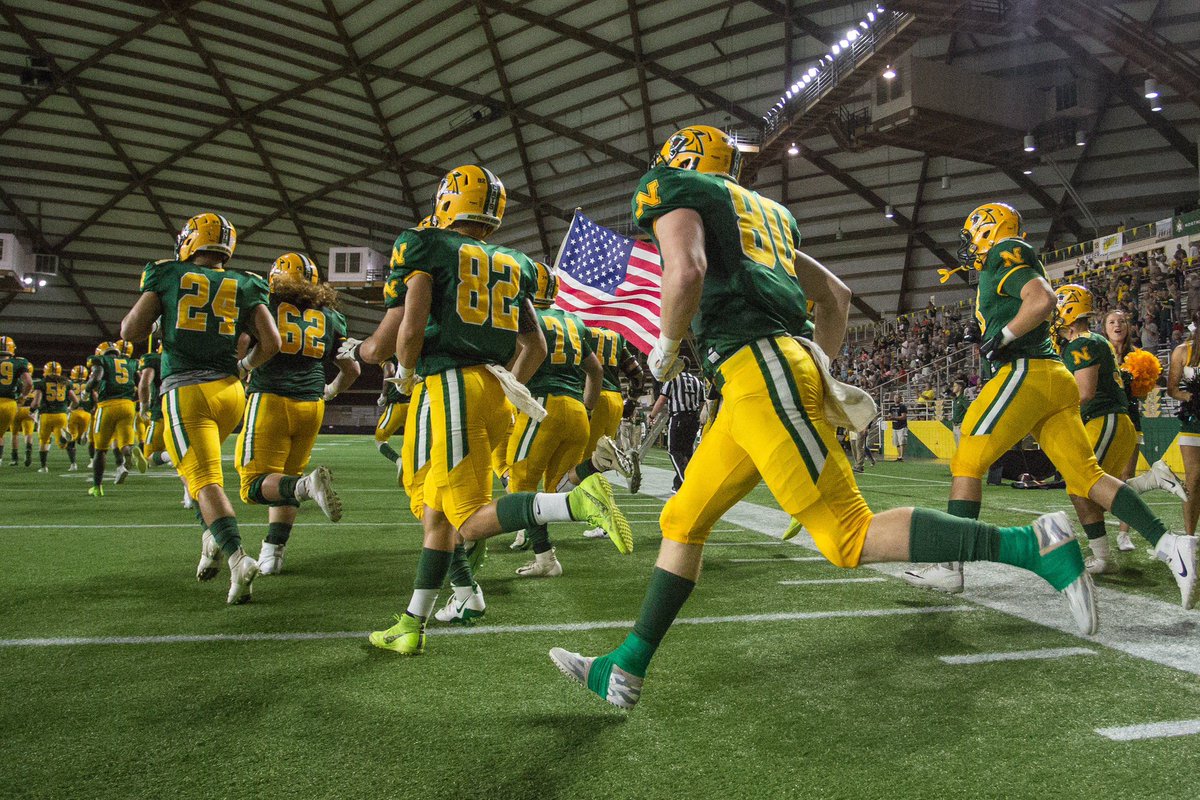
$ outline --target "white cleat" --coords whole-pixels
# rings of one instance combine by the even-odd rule
[[[258,563],[243,552],[241,548],[230,558],[230,588],[227,598],[227,604],[244,604],[252,601],[252,583],[259,573]]]
[[[89,470],[93,468],[94,464],[94,459],[89,459],[89,461],[87,467]]]
[[[71,463],[68,469],[68,472],[74,472],[78,471],[78,465],[75,463]]]
[[[534,560],[517,569],[516,574],[522,577],[558,577],[562,575],[563,571],[561,563],[557,560],[554,547],[549,551],[535,554]]]
[[[1155,557],[1169,566],[1181,593],[1181,604],[1184,609],[1191,609],[1195,606],[1197,581],[1197,553],[1200,540],[1195,536],[1168,533],[1163,535],[1155,550]]]
[[[197,569],[197,580],[203,582],[211,580],[216,577],[220,570],[223,559],[223,554],[210,530],[206,529],[202,535],[202,554]]]
[[[962,564],[954,561],[949,563],[935,563],[922,568],[916,568],[902,572],[902,578],[911,585],[919,587],[952,594],[963,593],[964,587]]]
[[[632,710],[639,701],[645,678],[635,676],[613,664],[603,699],[614,706],[626,710]],[[595,659],[554,647],[549,652],[549,656],[562,673],[588,688],[588,676]]]
[[[48,467],[41,467],[38,469],[38,473],[49,473],[49,471]]]
[[[583,537],[591,539],[605,539],[609,537],[607,533],[602,527],[596,527],[583,532]]]
[[[1126,531],[1119,531],[1117,538],[1117,547],[1120,552],[1131,552],[1136,549],[1128,532]]]
[[[301,479],[297,485],[297,497],[312,498],[331,521],[336,522],[342,518],[342,507],[340,499],[333,489],[331,472],[327,467],[319,466]]]
[[[1151,466],[1151,473],[1153,474],[1156,486],[1161,489],[1175,494],[1182,501],[1187,502],[1187,493],[1182,483],[1166,462],[1160,459]]]
[[[113,482],[114,485],[119,485],[123,483],[129,474],[129,470],[123,465],[117,467],[114,475]]]
[[[1116,574],[1120,572],[1119,564],[1114,560],[1103,559],[1096,556],[1089,556],[1085,562],[1085,568],[1088,573],[1092,575],[1107,574]]]
[[[269,543],[264,541],[261,547],[259,556],[257,560],[260,574],[265,575],[274,575],[282,572],[284,560],[284,553],[286,545]]]
[[[511,550],[526,550],[529,546],[526,535],[525,528],[517,531],[513,541],[509,546]]]
[[[485,615],[486,605],[481,587],[475,584],[470,598],[464,602],[460,602],[452,591],[450,599],[444,607],[436,612],[434,616],[437,621],[451,624],[472,625]]]
[[[1094,584],[1086,567],[1071,584],[1060,591],[1067,600],[1073,619],[1082,635],[1094,635],[1098,628],[1098,613],[1096,604]],[[1080,548],[1069,519],[1065,512],[1055,512],[1038,517],[1033,524],[1034,533],[1037,538],[1040,552],[1043,557],[1062,547]]]

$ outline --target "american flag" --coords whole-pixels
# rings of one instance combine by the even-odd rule
[[[661,290],[662,272],[660,255],[653,245],[632,240],[597,224],[577,211],[560,248],[556,262],[560,283],[556,306],[577,314],[587,325],[610,329],[622,335],[643,353],[650,354],[660,334]]]

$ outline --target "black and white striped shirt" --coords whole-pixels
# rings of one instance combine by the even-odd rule
[[[663,385],[662,393],[668,400],[668,412],[672,415],[685,412],[698,413],[704,402],[704,388],[700,379],[692,374],[684,372]]]

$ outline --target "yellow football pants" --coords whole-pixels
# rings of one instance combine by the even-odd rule
[[[1128,414],[1111,413],[1103,416],[1094,418],[1085,423],[1085,428],[1097,460],[1102,470],[1111,475],[1120,476],[1138,447],[1138,434]]]
[[[145,422],[140,414],[135,414],[135,422],[134,420],[136,438],[135,443],[146,443],[149,425]]]
[[[16,416],[18,405],[16,400],[11,398],[2,398],[0,401],[0,437],[9,432],[12,428]]]
[[[496,478],[503,480],[510,474],[510,466],[507,453],[508,449],[508,443],[511,437],[515,421],[516,409],[506,397],[505,403],[508,422],[506,431],[499,442],[494,446],[491,455],[492,471]]]
[[[38,431],[39,443],[43,448],[53,441],[61,449],[66,447],[58,434],[65,429],[67,424],[67,413],[41,413],[39,420]]]
[[[1022,358],[1000,367],[970,405],[962,425],[962,436],[951,462],[952,476],[981,479],[992,464],[1026,435],[1032,433],[1065,480],[1067,491],[1076,496],[1087,497],[1091,487],[1104,476],[1081,418],[1079,393],[1075,379],[1058,359],[1028,359]]]
[[[403,434],[408,413],[409,402],[387,404],[379,418],[375,432],[375,440],[379,443],[387,442],[392,436],[398,433]]]
[[[666,504],[659,520],[665,538],[688,544],[704,544],[714,523],[763,479],[784,510],[807,528],[822,553],[835,566],[857,566],[873,514],[858,491],[850,464],[824,416],[824,386],[819,372],[808,353],[790,337],[766,337],[742,348],[720,366],[723,400],[721,410],[689,462],[681,489]]]
[[[243,502],[252,503],[249,494],[252,482],[258,477],[277,473],[299,477],[307,465],[323,420],[324,400],[302,401],[269,393],[257,392],[250,395],[247,402],[242,429],[235,448],[237,469],[240,477],[240,495]]]
[[[404,489],[410,500],[410,510],[417,519],[423,519],[424,503],[424,484],[429,472],[431,450],[432,448],[430,426],[430,401],[423,382],[416,384],[410,397],[405,424],[405,433],[401,450],[401,478]]]
[[[98,404],[93,423],[93,443],[97,451],[107,450],[111,446],[122,448],[135,444],[134,422],[136,415],[135,401],[127,399],[113,399],[104,401]]]
[[[624,404],[621,393],[606,390],[601,392],[591,415],[588,439],[582,458],[576,464],[592,455],[600,438],[606,435],[611,437],[615,436],[623,416]]]
[[[11,432],[18,435],[31,436],[35,433],[35,426],[31,409],[26,406],[19,406],[11,426]]]
[[[165,423],[163,419],[152,419],[144,439],[143,448],[143,454],[148,460],[154,453],[166,451],[165,438]]]
[[[167,424],[165,440],[167,451],[180,476],[185,480],[192,495],[209,485],[223,486],[223,475],[221,459],[221,445],[241,420],[245,407],[245,393],[241,382],[234,375],[214,381],[176,388],[162,395],[162,411]]]
[[[548,414],[542,422],[536,422],[523,413],[518,413],[508,443],[508,459],[510,466],[509,492],[536,492],[544,479],[545,491],[553,492],[564,475],[583,460],[589,433],[587,413],[581,401],[560,394],[538,397]]]
[[[67,430],[69,435],[74,441],[78,442],[88,435],[90,431],[92,422],[92,413],[81,409],[75,409],[68,415]]]
[[[424,505],[444,514],[455,528],[459,528],[478,510],[492,502],[492,483],[491,452],[506,434],[510,421],[504,393],[498,380],[481,364],[448,370],[425,378],[425,390],[429,396],[430,467],[424,483]]]

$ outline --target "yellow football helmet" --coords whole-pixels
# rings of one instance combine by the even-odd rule
[[[1093,294],[1085,287],[1078,284],[1068,284],[1056,289],[1057,303],[1057,317],[1063,326],[1069,326],[1082,317],[1090,317],[1093,312]]]
[[[61,364],[55,360],[47,363],[43,366],[43,378],[61,378],[63,374],[63,369]]]
[[[9,356],[15,356],[16,350],[15,342],[11,337],[5,336],[0,336],[0,352]]]
[[[539,261],[534,261],[536,272],[536,286],[532,301],[534,306],[540,308],[548,308],[553,305],[558,292],[559,282],[556,270]]]
[[[86,367],[82,365],[76,365],[71,368],[70,379],[75,382],[82,382],[88,378],[88,371]]]
[[[276,259],[269,272],[269,287],[271,291],[275,291],[277,280],[293,280],[304,283],[317,284],[319,280],[319,271],[315,262],[306,255],[292,252],[283,255]]]
[[[478,223],[488,227],[489,234],[500,227],[506,204],[506,192],[503,184],[493,173],[477,165],[464,165],[451,170],[442,180],[435,195],[433,215],[441,225],[449,226],[458,221]]]
[[[415,227],[416,230],[424,230],[434,228],[441,228],[440,221],[436,215],[431,214],[423,218]]]
[[[117,340],[116,344],[120,349],[122,355],[128,358],[133,357],[134,347],[134,342],[125,340]]]
[[[104,341],[98,345],[95,351],[95,355],[100,356],[106,355],[111,353],[117,355],[121,354],[121,347],[116,343],[108,341]]]
[[[705,125],[694,125],[679,130],[666,141],[653,161],[652,166],[662,165],[682,169],[694,170],[702,173],[721,175],[736,181],[740,179],[742,164],[742,155],[732,136],[714,127]]]
[[[1019,237],[1023,238],[1021,214],[1011,206],[1003,203],[987,203],[976,208],[968,216],[960,233],[959,260],[965,266],[981,270],[986,256],[994,244],[1008,238]]]
[[[210,212],[206,212],[192,217],[186,223],[177,238],[177,260],[187,261],[197,252],[213,252],[223,255],[225,262],[231,257],[236,246],[237,236],[235,227],[223,216]]]

